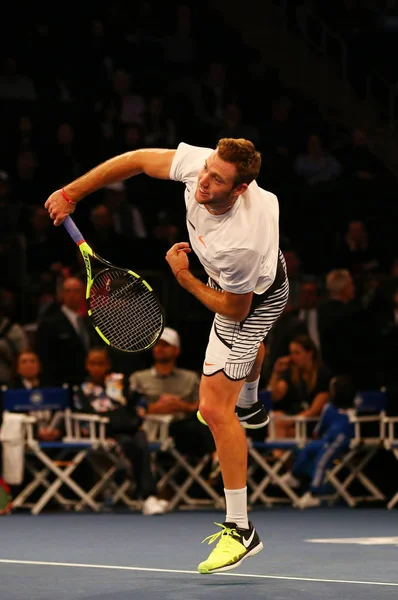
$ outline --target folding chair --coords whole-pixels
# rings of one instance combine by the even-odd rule
[[[384,420],[387,401],[385,390],[365,390],[358,393],[355,399],[355,408],[349,411],[349,417],[354,426],[355,435],[351,442],[349,451],[341,457],[333,468],[327,472],[326,478],[336,491],[329,500],[333,505],[339,498],[343,498],[350,507],[355,507],[359,502],[380,501],[385,500],[385,496],[364,471],[377,452],[384,447]],[[355,495],[351,488],[355,483],[363,493]]]
[[[172,415],[147,415],[143,426],[147,434],[153,456],[153,466],[158,478],[157,486],[160,491],[166,486],[174,492],[169,501],[169,511],[178,508],[197,508],[201,506],[212,506],[218,508],[225,508],[225,501],[207,481],[201,475],[204,468],[212,459],[210,453],[198,459],[196,464],[191,464],[187,457],[180,453],[175,446],[174,441],[169,434],[169,425],[173,419]],[[193,483],[197,483],[206,494],[207,498],[195,498],[190,495],[189,491]],[[159,453],[165,453],[171,460],[171,466],[166,467],[162,466],[163,461],[159,460]],[[176,478],[177,474],[182,472],[184,476],[183,482],[179,483]]]
[[[70,401],[69,390],[65,388],[43,388],[31,390],[23,389],[9,389],[3,388],[2,396],[4,413],[22,413],[27,415],[24,421],[25,430],[23,443],[24,447],[24,465],[27,471],[32,475],[32,479],[21,491],[12,502],[13,508],[30,508],[33,515],[39,514],[52,498],[56,500],[61,507],[68,509],[75,506],[78,500],[65,498],[59,489],[64,486],[73,492],[78,499],[84,499],[92,510],[97,511],[101,508],[99,504],[88,497],[85,491],[73,478],[73,474],[77,468],[86,458],[91,446],[89,442],[70,440],[54,441],[46,442],[37,440],[34,435],[35,418],[26,414],[40,410],[48,410],[55,411],[50,426],[64,420]],[[35,502],[28,501],[34,492],[43,488],[45,490]]]
[[[398,416],[384,416],[383,421],[385,428],[385,432],[384,447],[392,452],[398,462]],[[390,509],[394,508],[398,501],[398,491],[389,501],[386,508]]]
[[[115,476],[120,471],[127,472],[132,468],[114,440],[106,437],[106,425],[110,420],[106,417],[94,414],[76,413],[67,408],[65,415],[66,435],[64,442],[89,444],[85,459],[98,478],[94,484],[76,504],[74,508],[77,512],[85,509],[91,502],[95,502],[103,508],[105,492],[107,496],[106,500],[109,505],[115,505],[120,502],[129,508],[136,510],[141,509],[141,503],[131,498],[129,491],[131,487],[131,480],[125,477],[121,485],[116,481]],[[101,500],[97,501],[99,495]]]
[[[296,452],[304,447],[308,441],[307,430],[308,424],[318,419],[307,419],[299,417],[276,415],[272,408],[271,392],[267,391],[259,392],[259,398],[269,413],[270,419],[267,438],[261,442],[248,440],[249,461],[248,472],[248,485],[251,490],[248,497],[249,504],[253,505],[260,500],[264,505],[269,506],[280,503],[290,503],[295,507],[300,507],[300,498],[297,493],[282,477],[285,465],[293,459]],[[293,438],[277,439],[274,423],[279,420],[294,421],[295,433]],[[274,485],[283,492],[285,496],[271,496],[266,494],[269,485]],[[274,449],[282,451],[277,459],[273,454]],[[260,471],[260,481],[256,480],[255,475]]]

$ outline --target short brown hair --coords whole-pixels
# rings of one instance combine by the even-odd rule
[[[216,149],[221,159],[235,165],[237,173],[236,185],[243,183],[249,184],[258,177],[261,165],[261,154],[256,150],[254,145],[251,141],[241,138],[237,139],[233,138],[223,138],[219,140]]]

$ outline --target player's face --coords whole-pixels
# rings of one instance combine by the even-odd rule
[[[203,205],[211,211],[221,211],[231,206],[236,198],[247,188],[247,184],[236,185],[236,169],[234,165],[223,160],[218,156],[217,152],[213,152],[205,161],[203,166],[198,175],[197,187],[195,194],[195,199],[199,204]]]

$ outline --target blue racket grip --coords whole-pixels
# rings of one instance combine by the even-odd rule
[[[63,223],[64,226],[68,233],[76,244],[80,244],[80,243],[85,241],[83,236],[71,217],[67,216]]]

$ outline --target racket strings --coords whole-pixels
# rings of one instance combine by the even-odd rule
[[[121,350],[133,352],[143,350],[149,347],[158,336],[163,324],[163,315],[157,300],[153,293],[145,286],[141,279],[137,278],[125,271],[116,268],[112,268],[98,274],[94,279],[90,292],[90,307],[95,324],[111,345]]]

